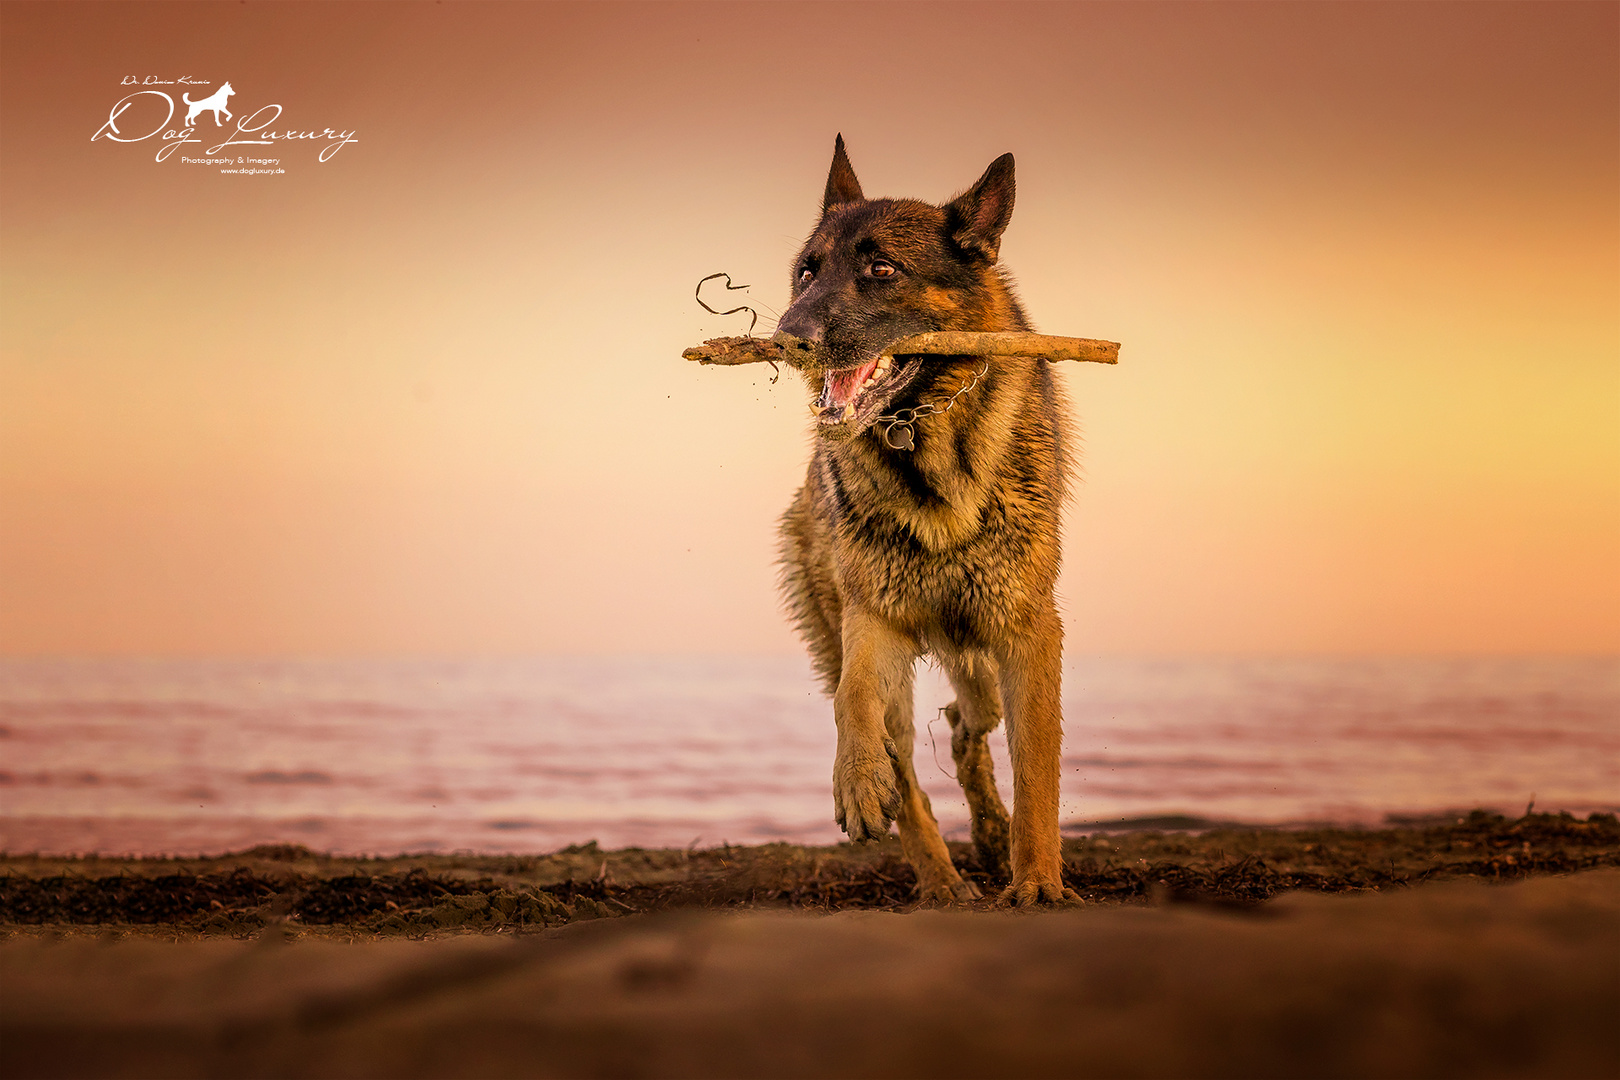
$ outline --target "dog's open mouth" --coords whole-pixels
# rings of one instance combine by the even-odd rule
[[[823,375],[824,382],[821,396],[812,408],[820,431],[828,436],[842,436],[863,430],[879,417],[899,392],[921,370],[922,360],[915,358],[903,364],[890,355],[880,355],[858,366],[826,370]]]

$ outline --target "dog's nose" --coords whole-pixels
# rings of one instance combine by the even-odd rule
[[[795,311],[791,306],[778,323],[777,331],[816,343],[824,343],[825,327],[821,320],[812,316],[807,312]]]

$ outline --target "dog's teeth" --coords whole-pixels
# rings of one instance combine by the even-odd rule
[[[855,405],[851,404],[846,404],[843,415],[842,420],[846,422],[854,418],[856,411]]]
[[[819,418],[821,414],[821,409],[813,403],[808,406],[808,411],[813,418]]]
[[[892,362],[892,357],[885,355],[878,359],[876,371],[881,372],[886,371]]]

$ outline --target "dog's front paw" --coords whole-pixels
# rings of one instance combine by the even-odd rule
[[[836,820],[852,841],[877,840],[887,835],[890,825],[899,814],[901,796],[890,751],[880,744],[876,754],[840,751],[835,763],[833,781]]]
[[[921,899],[947,904],[965,903],[982,899],[983,894],[975,883],[959,877],[952,879],[941,879],[928,886],[919,884],[919,895]]]
[[[1045,905],[1080,906],[1084,901],[1075,891],[1062,885],[1060,878],[1031,876],[1016,880],[1001,895],[1001,903],[1022,908],[1032,908]]]

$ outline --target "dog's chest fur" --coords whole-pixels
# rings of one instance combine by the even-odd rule
[[[980,383],[957,400],[950,412],[926,417],[917,424],[915,451],[890,450],[873,431],[846,442],[823,442],[816,448],[803,497],[821,538],[842,600],[853,599],[920,638],[963,649],[996,639],[1034,603],[1050,595],[1059,562],[1058,523],[1065,484],[1064,404],[1051,372],[1040,360],[994,360]],[[981,362],[962,364],[968,379]]]

